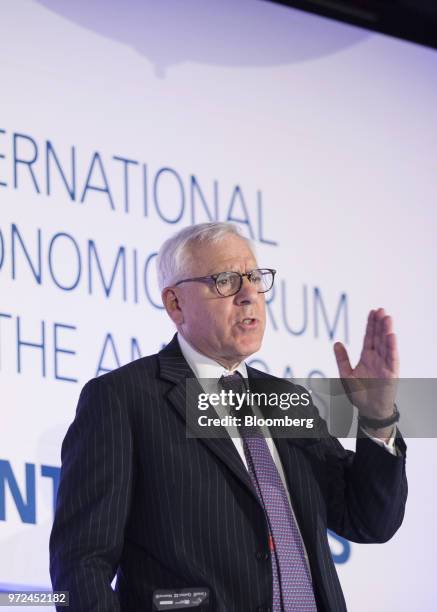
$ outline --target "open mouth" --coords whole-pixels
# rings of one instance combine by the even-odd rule
[[[252,328],[256,326],[258,322],[257,319],[248,317],[240,321],[239,324],[245,328]]]

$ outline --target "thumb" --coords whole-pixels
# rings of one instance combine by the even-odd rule
[[[341,342],[336,342],[334,345],[334,351],[340,376],[342,378],[347,378],[352,373],[352,369],[346,348],[344,346]]]

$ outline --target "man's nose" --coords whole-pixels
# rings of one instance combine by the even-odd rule
[[[255,284],[249,281],[249,279],[244,275],[242,285],[240,291],[236,295],[236,299],[237,303],[251,303],[255,302],[260,294],[258,292]]]

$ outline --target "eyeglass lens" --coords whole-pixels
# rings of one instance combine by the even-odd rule
[[[240,290],[242,283],[242,278],[237,272],[224,272],[219,274],[216,280],[216,286],[219,293],[223,296],[229,296],[235,294]],[[250,282],[256,286],[259,293],[267,292],[272,287],[273,281],[273,273],[268,270],[263,270],[253,270],[250,275]]]

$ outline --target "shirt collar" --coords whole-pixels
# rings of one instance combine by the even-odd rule
[[[222,375],[226,376],[237,371],[238,371],[245,380],[247,377],[247,368],[244,361],[241,362],[231,371],[227,369],[222,365],[209,357],[201,353],[191,346],[185,338],[178,332],[177,337],[182,354],[198,379],[220,379]]]

